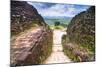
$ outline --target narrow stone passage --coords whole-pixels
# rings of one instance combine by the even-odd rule
[[[66,32],[59,30],[54,30],[53,33],[53,43],[52,52],[50,56],[48,57],[44,63],[44,64],[48,64],[59,63],[67,63],[72,61],[65,55],[64,56],[63,48],[61,44],[61,39],[62,35],[66,33]]]

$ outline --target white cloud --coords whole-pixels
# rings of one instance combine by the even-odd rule
[[[76,8],[75,5],[71,5],[61,4],[56,4],[50,7],[47,7],[46,4],[42,3],[35,3],[27,2],[32,5],[33,5],[42,16],[61,16],[72,17],[76,15],[78,13],[82,11],[85,11],[87,7],[81,8]],[[45,7],[47,8],[44,8]]]
[[[74,6],[70,5],[72,6],[68,6],[57,4],[49,8],[45,9],[40,9],[40,12],[39,13],[44,16],[62,16],[73,17],[75,15],[73,13],[75,10]]]

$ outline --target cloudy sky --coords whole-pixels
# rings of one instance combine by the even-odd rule
[[[48,3],[41,3],[27,2],[32,5],[36,8],[39,13],[40,14],[45,17],[48,17],[46,16],[50,17],[54,17],[55,15],[55,17],[60,16],[73,17],[77,14],[83,11],[84,11],[90,7],[91,6],[83,5],[76,5],[66,4],[62,4]]]

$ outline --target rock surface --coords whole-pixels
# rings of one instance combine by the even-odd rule
[[[88,49],[94,52],[95,50],[95,6],[91,6],[90,8],[85,11],[82,12],[77,15],[72,19],[70,24],[68,26],[67,30],[68,36],[71,41],[76,43],[79,44],[80,44],[87,47],[88,48],[90,48]]]
[[[64,51],[74,62],[85,62],[94,61],[95,59],[95,6],[91,6],[90,8],[85,11],[84,11],[80,13],[74,17],[72,19],[69,25],[68,26],[67,31],[67,35],[63,35],[62,40]]]
[[[27,2],[23,1],[11,1],[11,31],[12,35],[15,34],[17,34],[29,28],[35,24],[40,25],[38,26],[42,26],[46,24],[45,23],[43,19],[40,14],[39,15],[37,11],[31,4],[30,6]]]
[[[38,28],[34,30],[29,31],[29,32],[24,34],[24,36],[22,35],[17,37],[13,44],[11,46],[11,63],[12,65],[16,65],[20,66],[21,65],[27,65],[40,64],[48,57],[51,52],[52,44],[52,38],[53,40],[52,35],[52,31],[48,30],[48,31],[43,30],[40,26],[40,28]]]
[[[49,29],[48,25],[46,25],[41,15],[39,15],[37,11],[33,6],[28,4],[27,2],[23,1],[11,1],[11,36],[17,34],[19,35],[11,37],[11,57],[10,55],[11,59],[10,57],[11,61],[11,67],[13,67],[17,65],[17,66],[26,65],[41,64],[49,55],[51,53],[52,43],[53,38],[52,37],[53,33],[52,35],[52,30]],[[38,25],[36,28],[34,25],[34,24]],[[18,34],[20,33],[22,34]]]

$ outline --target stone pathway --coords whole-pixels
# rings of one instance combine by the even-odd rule
[[[61,38],[63,34],[65,34],[67,33],[60,30],[54,30],[53,33],[53,38],[54,42],[53,40],[53,46],[51,55],[48,57],[44,63],[44,64],[48,64],[61,63],[67,63],[72,61],[65,55],[64,56],[63,48],[61,44]]]

